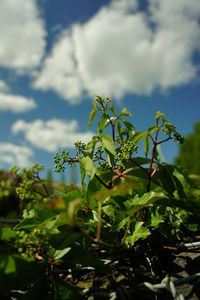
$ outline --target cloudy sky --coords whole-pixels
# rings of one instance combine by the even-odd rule
[[[111,97],[119,109],[125,105],[133,114],[133,121],[137,130],[144,130],[151,125],[156,111],[162,111],[184,136],[192,131],[193,124],[200,119],[200,101],[199,97],[200,87],[200,0],[104,0],[98,1],[84,0],[55,0],[0,0],[0,168],[6,168],[13,164],[24,166],[37,162],[43,164],[48,168],[52,168],[54,152],[61,148],[72,149],[75,140],[88,141],[95,131],[95,127],[87,128],[87,121],[94,95],[107,96]],[[177,146],[172,144],[162,148],[167,159],[170,163],[178,151]]]

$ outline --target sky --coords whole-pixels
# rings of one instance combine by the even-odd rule
[[[90,128],[86,125],[95,95],[111,98],[118,110],[125,107],[133,114],[132,122],[139,132],[154,124],[154,116],[157,111],[162,111],[182,135],[188,135],[193,129],[194,122],[200,121],[200,0],[102,0],[96,1],[84,0],[0,0],[0,168],[8,168],[12,165],[27,167],[35,163],[43,164],[46,169],[52,169],[54,153],[62,148],[71,151],[77,139],[87,143],[96,132],[95,125]],[[178,145],[169,142],[162,150],[167,161],[171,163],[178,152]]]

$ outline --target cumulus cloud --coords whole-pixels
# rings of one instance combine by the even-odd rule
[[[34,87],[45,91],[50,89],[54,91],[66,100],[72,103],[78,103],[83,95],[92,95],[97,94],[114,97],[118,99],[128,93],[147,95],[151,93],[156,89],[164,90],[188,83],[198,75],[198,68],[193,61],[193,56],[195,52],[200,50],[200,27],[199,23],[200,13],[200,0],[181,0],[177,1],[171,0],[149,0],[146,11],[139,11],[139,1],[133,0],[114,0],[108,5],[103,7],[89,20],[83,24],[75,24],[70,28],[64,30],[55,43],[50,54],[46,57],[41,71],[33,83]]]
[[[80,132],[79,129],[78,123],[76,120],[66,121],[58,119],[52,119],[45,121],[38,119],[31,122],[27,122],[23,120],[17,120],[12,126],[12,133],[16,134],[18,133],[22,133],[27,141],[28,141],[33,145],[38,148],[51,152],[55,152],[59,147],[64,147],[69,148],[73,147],[76,141],[88,142],[92,137],[93,133],[88,131],[86,132]]]
[[[7,92],[9,89],[5,81],[1,80],[0,81],[0,92]]]
[[[36,67],[39,64],[44,53],[45,45],[45,36],[46,34],[43,21],[39,14],[39,10],[37,4],[37,0],[19,0],[15,1],[11,0],[1,0],[0,3],[0,66],[8,68],[13,68],[17,70],[24,70]]]
[[[22,167],[27,167],[31,165],[31,158],[33,154],[33,152],[29,147],[17,145],[10,143],[0,143],[0,162],[1,164],[14,165]]]
[[[1,93],[0,91],[0,111],[10,111],[14,113],[20,113],[25,112],[32,109],[36,108],[37,106],[34,100],[33,99],[24,97],[25,96],[14,95],[6,93]]]

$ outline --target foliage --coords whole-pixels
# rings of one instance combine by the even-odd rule
[[[185,141],[183,145],[180,145],[179,149],[179,153],[175,160],[176,164],[181,166],[187,170],[189,174],[193,174],[200,175],[200,122],[197,122],[194,127],[193,133],[192,133],[185,137]]]
[[[67,190],[56,190],[50,194],[45,183],[38,174],[42,167],[37,165],[28,170],[24,170],[20,175],[22,179],[17,191],[21,200],[26,200],[26,204],[21,222],[12,229],[1,225],[0,234],[0,278],[2,285],[0,293],[1,299],[7,299],[8,294],[16,299],[84,299],[85,290],[79,274],[83,273],[88,267],[106,277],[113,276],[113,271],[101,256],[101,249],[107,254],[106,259],[118,256],[154,238],[156,235],[169,242],[176,242],[181,240],[186,231],[191,233],[199,231],[200,200],[200,193],[198,188],[190,178],[182,174],[181,170],[174,165],[160,163],[158,148],[161,144],[172,140],[182,143],[183,139],[174,126],[168,121],[163,113],[158,112],[155,117],[155,124],[143,132],[138,132],[129,120],[131,115],[124,107],[120,112],[116,111],[109,98],[103,99],[97,96],[90,114],[88,125],[91,125],[95,117],[99,114],[99,122],[97,128],[97,133],[87,145],[78,141],[75,145],[75,153],[72,157],[66,150],[55,154],[55,171],[60,172],[64,171],[66,165],[72,166],[77,163],[80,167],[81,181],[81,187],[75,186]],[[145,157],[137,157],[138,147],[143,147]],[[18,169],[15,174],[20,174]]]

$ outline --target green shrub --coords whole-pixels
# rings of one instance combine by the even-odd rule
[[[55,191],[50,196],[45,188],[45,183],[39,180],[38,173],[41,169],[38,165],[27,171],[21,184],[17,190],[22,200],[28,197],[31,201],[24,210],[22,221],[13,229],[1,225],[0,234],[0,261],[1,299],[6,299],[8,294],[18,299],[83,299],[84,289],[79,287],[76,283],[76,274],[84,266],[91,267],[109,275],[112,271],[98,255],[93,255],[95,249],[104,249],[109,257],[117,252],[121,253],[156,235],[160,236],[169,241],[177,242],[182,238],[186,230],[190,232],[196,232],[200,229],[198,221],[200,212],[199,191],[189,177],[183,175],[180,169],[160,161],[159,152],[160,145],[168,141],[183,142],[183,139],[174,126],[168,121],[163,113],[158,112],[155,117],[155,124],[143,132],[138,132],[129,120],[131,114],[124,108],[118,113],[109,99],[96,98],[89,119],[89,127],[97,114],[100,120],[97,127],[97,133],[89,143],[76,142],[74,156],[70,156],[66,150],[55,154],[55,170],[62,173],[66,166],[78,164],[80,168],[81,180],[81,187],[75,186],[67,192]],[[143,158],[137,155],[139,147],[143,147],[144,153]]]

